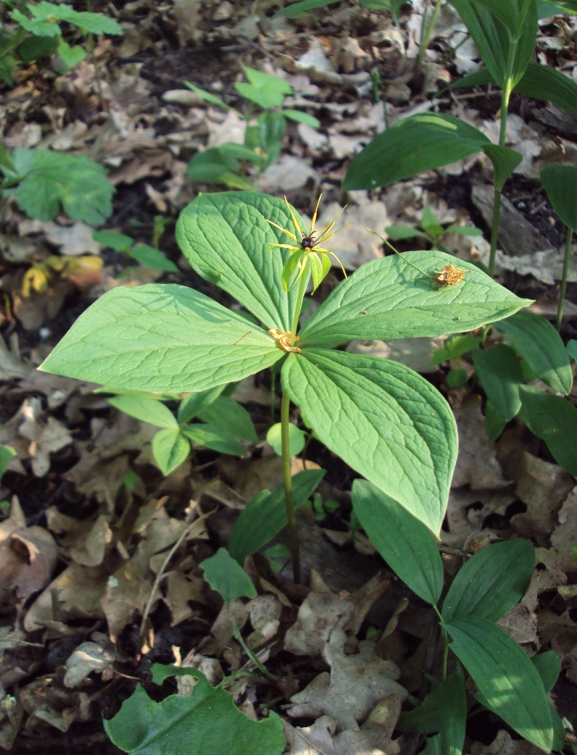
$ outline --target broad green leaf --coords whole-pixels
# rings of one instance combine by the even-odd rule
[[[577,204],[576,200],[577,180],[577,167],[568,165],[551,164],[543,167],[540,174],[541,181],[546,191],[549,200],[562,222],[573,231],[577,233]]]
[[[522,162],[523,156],[517,151],[501,146],[492,144],[484,146],[483,150],[490,159],[493,165],[494,173],[493,182],[497,191],[501,191],[504,185],[516,167]]]
[[[431,363],[438,364],[451,359],[456,359],[463,355],[476,349],[482,341],[482,336],[454,335],[446,339],[444,347],[435,351]]]
[[[185,438],[178,427],[173,429],[169,428],[157,432],[152,441],[152,449],[154,458],[157,464],[165,476],[169,474],[186,460],[190,452],[190,444],[187,438]]]
[[[235,156],[228,154],[220,148],[212,148],[202,152],[198,152],[193,156],[186,169],[186,175],[195,181],[206,183],[213,183],[222,184],[234,189],[249,190],[253,187],[249,179],[235,172],[241,168],[241,164]]]
[[[191,393],[182,398],[177,415],[179,424],[182,425],[189,422],[192,418],[198,415],[203,409],[207,407],[220,396],[226,385],[222,384],[206,391]]]
[[[288,119],[295,122],[305,124],[317,129],[321,127],[321,122],[315,117],[303,111],[291,109],[282,109],[281,114]]]
[[[238,380],[265,368],[282,358],[283,353],[268,334],[199,292],[182,286],[152,284],[133,288],[119,287],[108,292],[83,313],[41,366],[40,370],[108,385],[114,388],[129,388],[133,390],[180,392],[203,391],[220,384]]]
[[[553,15],[558,15],[566,13],[573,14],[577,14],[577,0],[557,0],[553,3],[548,0],[543,0],[538,3],[543,14],[539,18],[546,18]]]
[[[577,362],[577,340],[572,339],[567,342],[566,349],[567,353],[573,360]]]
[[[451,368],[447,374],[445,379],[446,383],[449,387],[459,387],[463,386],[466,382],[468,378],[467,371],[463,368]]]
[[[287,525],[287,515],[286,511],[284,487],[282,483],[271,491],[266,490],[262,491],[250,501],[235,522],[229,542],[229,549],[230,555],[242,564],[247,555],[251,555],[267,544],[271,540]],[[293,476],[293,499],[296,510],[305,505],[308,499],[325,474],[325,470],[306,470]]]
[[[272,18],[284,16],[288,18],[297,18],[308,15],[308,11],[328,6],[342,1],[340,0],[302,0],[302,2],[291,3],[283,9],[275,13]]]
[[[536,0],[530,0],[527,14],[522,24],[520,20],[513,21],[515,15],[519,16],[519,3],[524,0],[507,0],[506,4],[494,0],[494,4],[502,6],[505,14],[509,16],[509,22],[505,22],[499,14],[494,14],[476,0],[451,0],[451,4],[456,8],[474,40],[484,62],[498,86],[503,88],[509,83],[514,86],[523,76],[531,59],[534,50],[538,26]],[[514,52],[513,65],[509,68],[509,57],[512,50],[513,40],[519,36]]]
[[[290,250],[271,250],[269,243],[288,243],[291,239],[269,224],[268,219],[294,233],[288,205],[281,199],[254,192],[200,194],[181,214],[176,227],[177,240],[184,254],[197,273],[230,293],[269,328],[290,329],[298,292],[295,288],[287,294],[282,286],[282,270]]]
[[[553,730],[549,702],[539,674],[526,654],[512,638],[490,621],[478,616],[470,616],[465,620],[444,624],[452,639],[450,647],[470,674],[487,706],[523,737],[546,752],[551,752],[553,741]]]
[[[90,33],[100,34],[123,35],[123,30],[119,23],[103,14],[90,12],[77,12],[66,3],[56,4],[42,0],[36,4],[29,3],[27,7],[31,14],[41,22],[53,23],[57,21],[64,21],[72,24]]]
[[[535,435],[545,441],[549,449],[557,462],[572,475],[577,476],[577,445],[575,441],[577,434],[577,409],[568,399],[544,393],[530,386],[521,386],[520,391],[522,406],[520,412],[520,417]]]
[[[45,57],[51,57],[56,51],[59,46],[58,38],[52,37],[44,37],[32,35],[26,37],[17,48],[18,57],[24,62],[32,62]]]
[[[494,404],[489,400],[487,400],[485,410],[485,427],[489,443],[494,444],[497,439],[503,432],[507,423]]]
[[[462,566],[452,583],[444,601],[442,613],[443,621],[450,623],[466,619],[470,616],[481,617],[495,622],[502,618],[523,596],[532,577],[535,565],[535,555],[534,548],[528,540],[516,539],[490,545],[479,551]]]
[[[483,231],[475,226],[451,225],[444,229],[444,233],[456,233],[460,235],[471,237],[478,237],[483,236]]]
[[[198,411],[198,415],[200,419],[221,429],[238,438],[252,442],[258,442],[258,437],[253,422],[247,410],[236,401],[228,396],[219,396],[216,400]]]
[[[286,96],[293,93],[292,87],[283,79],[279,77],[261,72],[243,65],[243,70],[250,83],[242,82],[238,82],[234,85],[237,91],[244,97],[255,103],[264,109],[281,106]]]
[[[442,235],[444,231],[444,229],[439,223],[436,216],[428,205],[424,209],[421,220],[421,226],[431,237],[438,237]]]
[[[485,7],[490,14],[498,18],[507,28],[512,39],[518,39],[525,31],[523,28],[526,23],[526,15],[529,7],[536,6],[535,0],[508,0],[504,2],[501,0],[475,0],[476,3]]]
[[[228,551],[221,547],[214,556],[204,560],[199,565],[204,571],[206,580],[212,588],[221,594],[228,609],[234,599],[245,596],[251,598],[257,597],[257,592],[250,578],[235,559],[231,557]]]
[[[136,395],[125,394],[110,398],[109,403],[116,408],[123,412],[140,420],[162,428],[178,428],[177,422],[171,411],[160,401],[151,397]]]
[[[445,114],[423,113],[401,120],[373,139],[353,160],[347,171],[343,184],[343,190],[369,189],[387,185],[430,169],[434,169],[465,158],[483,149],[490,141],[482,132],[459,119]]]
[[[352,494],[354,511],[367,535],[382,557],[402,581],[418,596],[432,605],[436,605],[443,589],[443,567],[436,543],[429,529],[414,517],[394,500],[373,485],[363,480],[354,480]]]
[[[150,698],[139,683],[130,698],[124,701],[119,712],[111,720],[104,720],[105,729],[112,742],[123,751],[136,755],[208,755],[212,753],[224,753],[231,755],[281,755],[286,744],[281,721],[276,714],[271,713],[268,719],[257,722],[250,719],[235,706],[233,696],[221,687],[213,688],[202,673],[192,668],[163,667],[156,663],[152,669],[154,682],[161,683],[168,675],[191,676],[197,680],[188,695],[172,695],[159,702]]]
[[[304,349],[301,355],[290,354],[281,371],[283,390],[303,412],[317,436],[329,450],[341,457],[345,462],[405,508],[438,535],[445,514],[449,485],[456,459],[457,433],[453,414],[445,400],[429,382],[404,365],[381,358],[375,358],[336,351]]]
[[[406,239],[419,237],[424,235],[422,231],[405,225],[392,225],[385,228],[385,232],[389,238],[397,239]]]
[[[153,247],[146,244],[135,244],[129,252],[131,258],[135,260],[140,264],[155,270],[178,273],[179,271],[176,265],[166,257],[164,253]]]
[[[523,372],[516,352],[510,347],[504,344],[496,344],[486,349],[473,351],[472,356],[477,375],[482,386],[489,399],[506,422],[516,416],[520,409],[521,403],[518,386],[524,382]]]
[[[120,252],[125,252],[131,248],[134,243],[133,239],[127,235],[111,231],[102,230],[100,231],[93,231],[92,238],[100,244]]]
[[[530,62],[523,77],[515,86],[515,90],[525,96],[549,101],[572,114],[577,116],[577,83],[564,73],[546,65]]]
[[[483,325],[509,316],[532,302],[517,297],[498,284],[472,264],[464,262],[444,253],[431,251],[420,251],[391,256],[365,264],[350,277],[342,281],[306,323],[300,332],[299,346],[332,347],[353,339],[391,339],[424,336],[429,337],[473,330]],[[438,287],[432,277],[446,265],[457,263],[467,274],[459,285]],[[422,270],[425,274],[411,266],[409,262]]]
[[[561,662],[557,652],[550,650],[535,656],[531,659],[541,678],[546,692],[550,692],[553,688],[558,678],[561,671]]]
[[[86,50],[78,45],[71,46],[66,42],[61,42],[56,51],[58,56],[64,65],[60,67],[59,66],[58,71],[66,72],[71,69],[84,59],[86,55]]]
[[[12,448],[7,446],[0,445],[0,480],[8,468],[11,459],[16,455],[16,451]]]
[[[495,324],[496,329],[510,338],[515,348],[526,361],[537,376],[550,387],[554,390],[568,395],[571,390],[573,378],[570,362],[560,335],[552,324],[542,316],[529,312],[519,312],[514,315]]]
[[[15,177],[19,174],[13,162],[8,151],[4,145],[0,142],[0,170],[8,177]]]
[[[305,446],[305,434],[295,425],[289,421],[289,454],[294,457],[301,452]],[[282,457],[282,424],[278,422],[270,428],[266,435],[266,442],[273,447],[276,453]]]
[[[211,93],[198,87],[190,82],[184,81],[185,86],[192,91],[198,95],[202,100],[214,105],[221,107],[225,109],[232,109],[224,101]]]
[[[9,17],[27,31],[39,37],[59,37],[61,34],[61,29],[56,20],[52,21],[43,21],[36,18],[30,18],[20,11],[15,9],[9,13]]]
[[[240,456],[247,456],[247,452],[244,448],[232,434],[224,431],[219,427],[207,424],[195,424],[186,427],[181,431],[185,436],[196,443],[207,448],[226,454]]]
[[[19,173],[24,177],[16,190],[16,198],[21,209],[33,218],[46,221],[54,218],[62,207],[71,218],[93,225],[102,224],[112,213],[111,199],[115,190],[102,167],[87,157],[41,149],[30,150],[16,147],[13,154],[13,159]]]
[[[461,755],[464,745],[467,708],[465,687],[462,673],[455,671],[442,682],[437,684],[418,707],[410,712],[402,713],[397,727],[402,731],[417,732],[423,734],[439,733],[436,737],[427,739],[427,745],[423,753],[427,755]]]

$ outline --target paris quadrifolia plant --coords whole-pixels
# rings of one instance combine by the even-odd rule
[[[253,315],[253,321],[193,289],[171,283],[116,288],[101,297],[77,321],[39,369],[104,385],[111,389],[176,393],[200,392],[253,375],[281,361],[281,417],[285,507],[279,516],[279,496],[271,493],[268,501],[276,500],[274,535],[288,522],[295,579],[300,580],[299,544],[294,490],[307,486],[291,479],[290,452],[291,402],[299,408],[319,441],[438,536],[445,513],[449,487],[457,452],[457,431],[452,411],[440,393],[426,380],[406,366],[386,359],[349,353],[335,348],[353,339],[387,339],[434,336],[469,331],[507,317],[530,303],[512,294],[470,263],[459,261],[458,275],[440,275],[455,258],[437,251],[420,251],[373,260],[342,281],[300,329],[299,317],[310,278],[315,288],[327,273],[329,250],[323,245],[330,240],[332,225],[317,236],[313,223],[308,230],[299,214],[285,200],[254,192],[200,194],[180,215],[177,227],[178,244],[196,272],[231,295]]]

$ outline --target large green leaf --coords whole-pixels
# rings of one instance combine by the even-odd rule
[[[112,213],[111,201],[114,189],[102,166],[85,156],[77,156],[45,149],[31,149],[16,148],[12,157],[19,174],[23,177],[16,191],[16,198],[21,209],[31,217],[44,221],[53,219],[59,211],[61,205],[71,218],[95,225],[103,223]]]
[[[549,101],[572,114],[577,116],[577,83],[564,73],[546,65],[530,62],[523,77],[515,86],[516,91],[526,96]]]
[[[553,728],[549,703],[540,675],[528,657],[515,641],[488,619],[470,615],[467,619],[444,624],[452,638],[450,647],[470,674],[487,706],[523,737],[546,752],[551,752],[553,741]]]
[[[518,539],[493,544],[479,551],[460,568],[444,600],[442,615],[444,621],[450,623],[467,618],[472,615],[484,618],[491,621],[498,621],[522,598],[532,577],[535,565],[535,555],[534,548],[528,540]]]
[[[437,736],[427,739],[427,745],[422,755],[461,755],[464,745],[467,710],[466,694],[462,671],[455,671],[442,682],[437,684],[418,707],[411,711],[401,714],[398,727],[402,731],[417,732],[423,734],[429,734],[439,732]]]
[[[523,371],[516,352],[510,347],[504,344],[496,344],[486,349],[482,350],[477,349],[472,352],[473,361],[478,378],[488,398],[493,404],[501,417],[507,422],[517,415],[521,406],[521,400],[519,394],[519,387],[524,381]]]
[[[228,609],[234,599],[245,596],[252,598],[257,596],[257,591],[248,575],[234,558],[228,552],[225,548],[221,547],[216,554],[202,561],[199,565],[205,572],[205,578],[213,590],[218,591],[222,596]]]
[[[481,150],[486,145],[491,143],[487,136],[472,126],[459,119],[448,115],[435,113],[422,113],[399,121],[373,139],[353,160],[347,171],[343,184],[343,190],[369,189],[387,185],[430,169],[434,169],[465,158]]]
[[[235,706],[233,696],[221,687],[213,688],[202,673],[192,668],[165,667],[155,663],[152,669],[154,682],[161,684],[168,675],[193,676],[197,681],[188,695],[172,695],[159,702],[150,698],[139,683],[130,698],[124,701],[119,712],[112,719],[103,721],[106,731],[113,743],[123,751],[136,755],[206,755],[214,753],[236,755],[281,755],[286,744],[281,721],[276,714],[271,713],[268,719],[257,722],[250,719]]]
[[[521,404],[520,416],[532,432],[538,437],[545,441],[556,461],[572,475],[577,476],[577,444],[575,440],[577,436],[577,409],[569,399],[544,393],[531,386],[520,386]]]
[[[300,355],[290,354],[281,372],[283,390],[303,411],[309,424],[327,448],[341,457],[345,462],[405,508],[438,535],[445,513],[449,487],[457,452],[457,433],[453,414],[445,400],[431,384],[406,366],[381,358],[374,358],[337,351],[306,349]]]
[[[248,456],[247,452],[232,433],[226,431],[215,425],[195,423],[184,428],[182,432],[187,438],[200,445],[221,453],[239,456]]]
[[[49,25],[57,25],[55,21],[65,21],[78,27],[89,33],[100,34],[122,35],[124,33],[121,25],[113,19],[103,13],[83,12],[78,12],[65,3],[57,4],[42,0],[36,4],[28,3],[26,8],[38,22],[43,22]]]
[[[352,494],[354,511],[367,535],[382,557],[402,581],[416,594],[428,603],[436,605],[441,595],[443,584],[443,565],[438,549],[429,529],[414,517],[394,500],[370,483],[362,480],[354,480]]]
[[[278,328],[284,331],[289,331],[298,293],[296,286],[288,295],[282,287],[282,271],[289,250],[270,250],[269,243],[290,243],[290,238],[270,225],[269,220],[294,233],[288,206],[283,200],[255,192],[230,192],[228,193],[201,194],[182,212],[177,223],[176,236],[180,247],[194,269],[204,278],[216,284],[231,294],[265,324],[267,328]]]
[[[160,401],[149,396],[135,393],[133,394],[128,393],[110,398],[109,403],[116,408],[123,412],[140,420],[162,428],[176,428],[178,424],[172,412]]]
[[[552,324],[542,316],[529,312],[519,312],[514,315],[495,324],[496,329],[510,338],[519,354],[523,357],[536,375],[555,391],[568,395],[572,388],[573,377],[569,359],[563,342],[559,334]]]
[[[230,555],[242,564],[246,556],[251,555],[265,545],[279,533],[287,523],[284,486],[282,483],[271,491],[265,490],[257,494],[242,511],[233,528],[229,543]],[[324,470],[304,470],[293,477],[293,498],[294,504],[297,509],[306,504],[308,499],[325,474]]]
[[[509,80],[513,86],[522,78],[531,59],[535,45],[538,26],[537,4],[534,0],[530,0],[526,16],[521,20],[520,5],[524,0],[508,0],[504,2],[497,0],[488,0],[493,6],[490,11],[483,2],[475,0],[451,0],[451,4],[456,8],[474,40],[484,62],[499,87],[503,88]],[[515,44],[513,61],[508,60]]]
[[[497,191],[501,191],[504,185],[516,167],[522,162],[523,156],[518,152],[503,146],[493,144],[484,146],[483,150],[492,162],[494,171],[493,180],[494,187]]]
[[[108,385],[113,388],[128,388],[133,390],[179,392],[202,391],[223,383],[238,380],[271,365],[284,355],[268,334],[199,292],[182,286],[151,284],[134,288],[119,287],[105,294],[80,317],[39,369],[44,371]]]
[[[546,191],[550,202],[563,223],[573,231],[577,233],[577,204],[575,200],[577,187],[577,167],[568,165],[551,164],[543,167],[540,174],[541,181]]]
[[[305,324],[301,331],[299,345],[331,347],[352,339],[388,339],[424,336],[429,337],[472,330],[508,316],[532,302],[516,297],[473,265],[440,252],[420,251],[391,256],[368,263],[340,284]],[[439,288],[433,280],[434,272],[456,262],[467,273],[461,284]],[[415,265],[428,275],[423,274],[409,263]]]
[[[228,396],[219,396],[215,401],[198,411],[199,418],[238,438],[253,442],[258,442],[258,437],[253,422],[249,414],[245,408]]]

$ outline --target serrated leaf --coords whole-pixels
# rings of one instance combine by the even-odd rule
[[[159,702],[153,701],[139,684],[131,697],[124,701],[118,714],[111,719],[103,721],[106,731],[113,743],[123,751],[136,755],[164,755],[176,753],[180,755],[207,755],[211,753],[226,753],[230,755],[281,755],[286,745],[281,720],[272,712],[268,719],[257,722],[250,719],[235,706],[232,695],[220,687],[213,688],[202,673],[192,668],[163,667],[156,663],[152,669],[154,682],[161,683],[169,675],[192,676],[197,680],[189,695],[172,695]]]
[[[12,458],[16,455],[16,451],[12,448],[7,446],[0,445],[0,480],[8,468],[10,462]]]
[[[139,395],[125,394],[109,398],[110,404],[121,411],[140,420],[162,428],[177,428],[178,424],[172,412],[160,401],[151,397]]]
[[[470,616],[476,616],[495,622],[500,619],[522,599],[532,577],[535,565],[535,550],[528,540],[516,539],[490,545],[479,551],[462,566],[452,583],[444,601],[442,613],[443,621],[450,623],[466,619]]]
[[[510,315],[532,302],[517,297],[498,284],[472,264],[458,260],[459,267],[466,271],[465,279],[458,285],[439,288],[433,280],[434,272],[456,261],[454,257],[440,252],[420,251],[391,256],[365,264],[350,277],[342,281],[305,324],[300,333],[299,345],[330,348],[352,339],[391,339],[423,336],[430,337],[472,330]],[[425,274],[411,266],[408,261],[420,268]]]
[[[199,418],[208,423],[227,431],[235,437],[251,442],[258,442],[258,437],[251,416],[243,406],[228,396],[220,396],[211,403],[202,408],[198,413]]]
[[[216,451],[220,453],[244,457],[248,455],[246,450],[230,432],[229,433],[216,426],[208,424],[200,424],[196,423],[186,427],[182,431],[185,436],[197,444]]]
[[[459,119],[445,114],[423,113],[403,119],[374,138],[353,160],[347,171],[343,184],[343,190],[370,189],[391,184],[427,170],[434,169],[465,158],[483,149],[490,141],[482,132]]]
[[[170,260],[159,250],[146,244],[135,244],[129,252],[131,258],[135,260],[140,264],[155,270],[178,273],[179,271],[176,265]]]
[[[484,146],[483,150],[492,162],[494,171],[493,182],[494,186],[497,191],[501,191],[504,185],[514,170],[523,161],[523,156],[518,152],[503,146],[493,144]]]
[[[235,559],[231,557],[228,551],[221,547],[214,556],[204,560],[199,565],[204,571],[206,580],[212,588],[221,594],[228,609],[234,599],[245,596],[251,598],[257,597],[257,592],[250,578]]]
[[[438,535],[445,514],[449,485],[456,459],[457,433],[453,414],[445,400],[431,384],[406,366],[387,360],[342,352],[308,348],[299,355],[290,354],[281,371],[283,390],[302,411],[319,439],[350,466],[404,507]]]
[[[352,495],[354,511],[367,535],[379,553],[401,580],[416,594],[428,603],[435,605],[439,600],[443,587],[443,564],[431,531],[394,500],[370,483],[357,479],[353,483]]]
[[[496,330],[507,335],[511,340],[519,353],[527,362],[535,374],[552,389],[568,395],[571,390],[573,379],[569,358],[566,352],[564,344],[559,334],[552,324],[542,316],[529,312],[519,312],[514,315],[495,324]]]
[[[290,329],[298,292],[293,288],[287,295],[282,286],[282,270],[290,250],[272,250],[268,244],[287,243],[288,237],[268,223],[268,219],[294,233],[289,210],[284,200],[254,192],[200,194],[181,214],[176,227],[177,241],[192,267],[204,278],[216,284],[232,295],[269,328],[278,328],[286,332]]]
[[[157,432],[152,441],[152,449],[154,458],[157,464],[165,476],[169,474],[186,460],[190,452],[190,444],[187,438],[183,435],[178,427],[174,428],[168,428]]]
[[[103,223],[112,213],[112,196],[115,190],[102,167],[85,156],[78,156],[42,149],[31,150],[18,148],[13,152],[13,159],[19,173],[24,177],[16,190],[16,198],[21,209],[33,218],[46,221],[54,218],[62,207],[71,218],[95,225]]]
[[[513,639],[487,619],[472,615],[466,620],[444,624],[452,639],[450,647],[470,674],[487,706],[523,737],[546,752],[551,752],[553,741],[553,730],[549,703],[540,676],[529,658]]]
[[[478,378],[488,398],[506,422],[510,421],[520,411],[521,401],[519,393],[519,385],[523,384],[524,380],[522,368],[516,353],[513,349],[504,344],[496,344],[484,350],[475,350],[472,355],[473,361]]]
[[[563,223],[573,231],[577,233],[577,208],[575,200],[577,185],[577,167],[568,165],[551,164],[543,167],[540,174],[541,181],[553,208]]]
[[[305,444],[305,435],[303,431],[298,428],[295,424],[289,423],[288,427],[289,433],[289,452],[290,456],[294,456],[301,452]],[[282,423],[276,423],[269,428],[266,437],[267,442],[275,451],[280,457],[282,454]]]
[[[291,109],[282,109],[281,114],[286,118],[295,122],[311,126],[312,128],[319,129],[322,123],[315,117],[303,111]]]
[[[467,702],[463,674],[455,671],[442,682],[437,684],[418,707],[411,711],[401,714],[398,727],[402,731],[417,732],[423,734],[439,733],[437,737],[427,739],[427,745],[422,754],[434,755],[461,755],[464,745],[467,714]]]
[[[577,409],[568,399],[544,393],[530,386],[521,386],[520,391],[522,404],[520,412],[520,416],[533,434],[545,441],[549,449],[557,462],[572,475],[577,476],[577,445],[575,441],[577,434]]]
[[[262,491],[249,502],[235,522],[229,542],[229,553],[242,565],[246,556],[251,555],[267,544],[271,540],[287,525],[284,485],[280,484],[271,491]],[[293,501],[296,510],[306,504],[308,499],[325,474],[325,470],[307,470],[297,474],[292,478],[293,488]]]
[[[240,379],[261,370],[282,358],[283,353],[268,334],[199,292],[182,286],[152,284],[133,288],[119,287],[105,294],[80,317],[41,366],[41,370],[120,388],[164,392],[195,392]]]
[[[42,37],[59,37],[61,34],[61,29],[56,21],[45,21],[34,18],[29,18],[20,11],[15,9],[9,13],[10,18],[17,23],[24,29],[32,34]]]

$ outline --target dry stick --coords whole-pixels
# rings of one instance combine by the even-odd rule
[[[154,600],[156,593],[163,578],[166,569],[171,559],[193,527],[200,522],[205,520],[209,514],[205,514],[191,521],[183,531],[173,546],[168,552],[158,572],[152,587],[151,593],[146,605],[142,618],[138,637],[142,638],[144,634],[144,628]],[[186,519],[190,519],[195,514],[197,503],[192,501],[193,508]]]

